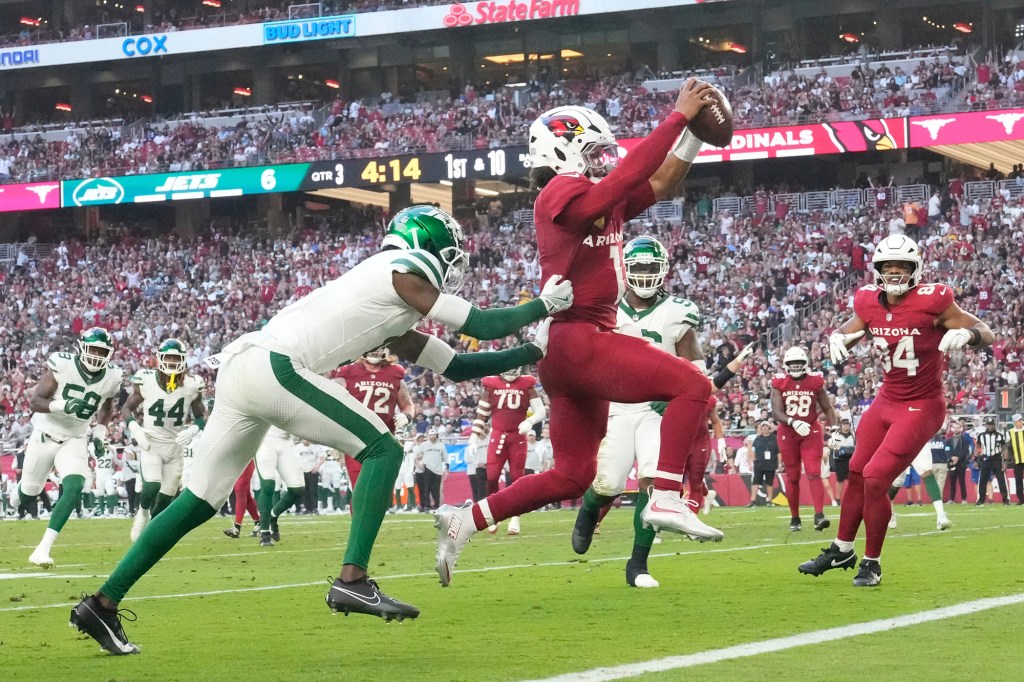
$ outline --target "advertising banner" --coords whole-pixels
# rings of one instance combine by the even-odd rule
[[[0,212],[37,210],[61,207],[60,186],[59,182],[42,182],[37,183],[6,185],[0,184]]]
[[[1024,139],[1024,108],[997,111],[972,112],[910,117],[911,146],[916,147],[1016,140]]]
[[[105,177],[63,182],[61,190],[62,202],[65,207],[77,207],[129,203],[144,203],[238,196],[298,190],[308,164],[292,164],[266,167],[235,168],[218,170],[130,176],[114,178]]]

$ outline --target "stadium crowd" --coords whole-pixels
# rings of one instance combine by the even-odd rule
[[[869,346],[838,374],[828,360],[825,334],[849,313],[854,288],[869,280],[871,246],[888,233],[905,232],[918,238],[925,249],[929,278],[953,285],[960,300],[1001,332],[993,350],[953,356],[946,382],[952,412],[969,414],[986,411],[997,386],[1019,384],[1024,345],[1024,301],[1013,292],[1024,283],[1024,203],[998,195],[992,200],[967,200],[956,194],[940,194],[939,214],[929,218],[924,208],[912,223],[905,206],[879,205],[803,213],[791,211],[763,187],[741,215],[715,211],[708,195],[687,203],[683,222],[633,221],[629,234],[653,233],[667,245],[674,265],[666,288],[695,301],[706,315],[701,340],[714,366],[723,366],[744,344],[757,343],[755,358],[723,394],[722,415],[728,429],[749,432],[768,412],[769,383],[785,347],[796,342],[808,348],[814,366],[825,372],[841,413],[855,418],[869,403],[882,377]],[[0,276],[0,297],[17,303],[0,311],[0,362],[4,376],[0,405],[7,418],[2,436],[7,439],[18,415],[27,411],[27,393],[41,374],[47,353],[72,347],[80,330],[97,324],[109,327],[119,343],[115,361],[130,373],[153,362],[153,350],[162,339],[175,335],[190,344],[189,368],[209,380],[202,360],[242,333],[259,327],[278,309],[342,273],[375,250],[383,217],[377,209],[353,208],[309,229],[274,238],[253,233],[237,224],[212,223],[207,233],[188,240],[172,235],[141,235],[123,225],[107,225],[102,236],[88,243],[74,237],[61,242],[50,257],[35,262],[22,257]],[[511,219],[513,205],[529,204],[529,197],[486,205],[467,234],[472,267],[462,295],[482,307],[526,301],[538,294],[540,273],[531,224]],[[435,374],[413,367],[409,378],[417,413],[415,427],[421,432],[433,425],[449,436],[467,435],[480,389],[477,383],[450,384]],[[449,335],[448,340],[458,347],[488,350],[514,341],[483,342]],[[429,332],[447,333],[428,324]]]

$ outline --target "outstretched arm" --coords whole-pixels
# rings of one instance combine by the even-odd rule
[[[388,343],[389,347],[398,357],[439,373],[455,382],[497,374],[513,368],[535,363],[545,355],[541,346],[531,342],[507,350],[482,353],[458,353],[444,342],[436,337],[411,330],[402,336]]]

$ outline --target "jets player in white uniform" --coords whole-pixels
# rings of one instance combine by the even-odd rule
[[[95,454],[96,459],[94,492],[97,508],[97,515],[108,517],[113,517],[118,505],[119,498],[115,476],[116,472],[116,451],[112,444],[105,444],[101,451],[97,450]]]
[[[658,587],[658,582],[648,573],[647,560],[655,535],[655,531],[644,527],[640,514],[648,503],[647,489],[652,485],[659,453],[661,416],[652,403],[630,404],[613,403],[610,408],[607,432],[599,449],[596,475],[593,484],[585,493],[572,536],[573,550],[582,555],[589,549],[602,507],[612,502],[623,491],[635,459],[639,488],[634,524],[635,536],[633,553],[626,566],[626,584],[635,587]],[[630,241],[624,248],[627,289],[619,304],[618,319],[620,332],[645,338],[665,351],[699,364],[703,370],[705,363],[696,332],[700,322],[700,311],[691,301],[668,295],[662,287],[670,267],[667,252],[658,240],[650,236],[640,236]],[[687,521],[689,537],[703,540],[721,539],[724,534],[704,523],[692,511]]]
[[[260,516],[260,546],[271,546],[280,540],[279,525],[279,515],[294,505],[300,499],[305,488],[305,481],[299,458],[299,454],[292,436],[276,426],[270,426],[256,454],[256,470],[260,484],[257,500]],[[285,487],[276,506],[272,501],[278,481]]]
[[[281,310],[259,331],[240,337],[207,363],[220,368],[216,386],[217,404],[197,446],[197,458],[188,488],[146,530],[97,593],[82,600],[72,613],[72,624],[96,639],[107,651],[119,654],[136,653],[138,649],[127,641],[115,611],[125,594],[181,537],[215,515],[271,425],[338,451],[353,453],[363,466],[356,488],[352,528],[341,572],[325,599],[331,610],[376,615],[387,619],[417,617],[419,610],[382,594],[366,570],[378,530],[390,505],[394,482],[402,462],[403,449],[379,417],[341,386],[320,375],[386,344],[394,354],[457,381],[494,374],[538,361],[546,352],[548,322],[539,325],[535,341],[505,351],[458,354],[441,339],[412,330],[425,316],[477,339],[499,339],[572,305],[572,284],[555,277],[548,281],[535,301],[502,309],[480,310],[456,296],[468,264],[461,227],[454,218],[431,206],[414,206],[398,212],[390,222],[381,252],[368,258],[342,276]]]
[[[161,343],[156,353],[157,369],[142,369],[131,378],[135,390],[122,407],[121,412],[130,433],[140,447],[140,471],[142,482],[139,508],[129,535],[134,543],[149,521],[163,510],[178,493],[183,465],[183,449],[205,425],[206,412],[202,397],[203,383],[195,377],[185,373],[187,349],[182,340],[168,339]],[[142,407],[142,421],[136,421],[137,410]],[[193,424],[186,424],[190,411],[193,419]]]
[[[78,354],[63,352],[51,354],[47,360],[47,367],[30,400],[30,408],[35,413],[32,419],[34,429],[26,447],[24,467],[19,487],[19,499],[34,503],[34,498],[42,492],[51,468],[55,467],[62,480],[63,492],[54,508],[42,540],[29,558],[29,563],[46,568],[54,565],[50,550],[70,515],[80,502],[86,480],[89,476],[89,446],[96,452],[106,447],[107,425],[113,412],[113,398],[119,394],[123,371],[109,364],[114,348],[113,339],[105,329],[94,326],[80,335]],[[87,437],[90,422],[94,422],[90,443]]]

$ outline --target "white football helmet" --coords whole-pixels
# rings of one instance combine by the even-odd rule
[[[915,241],[903,235],[890,235],[881,241],[876,248],[872,257],[872,265],[875,272],[875,283],[888,294],[896,296],[904,294],[919,283],[921,277],[923,264],[921,252]],[[883,277],[881,270],[881,264],[893,261],[910,263],[913,271],[908,275]]]
[[[386,347],[381,347],[367,352],[363,354],[363,358],[369,363],[373,365],[379,365],[386,362],[389,354],[389,349]]]
[[[528,161],[531,168],[548,167],[558,174],[575,172],[590,177],[601,177],[611,170],[618,161],[618,152],[615,138],[605,119],[591,109],[575,106],[564,106],[549,110],[543,114],[529,127],[529,150]]]
[[[802,378],[807,375],[809,368],[809,359],[805,351],[801,347],[795,346],[788,349],[785,353],[783,359],[783,364],[787,373],[791,378],[798,379]]]
[[[161,344],[156,353],[158,370],[162,373],[168,376],[178,375],[184,372],[186,368],[186,363],[187,347],[181,340],[171,338],[165,341]]]
[[[500,376],[507,382],[511,382],[520,377],[522,373],[522,369],[517,367],[504,372]]]

